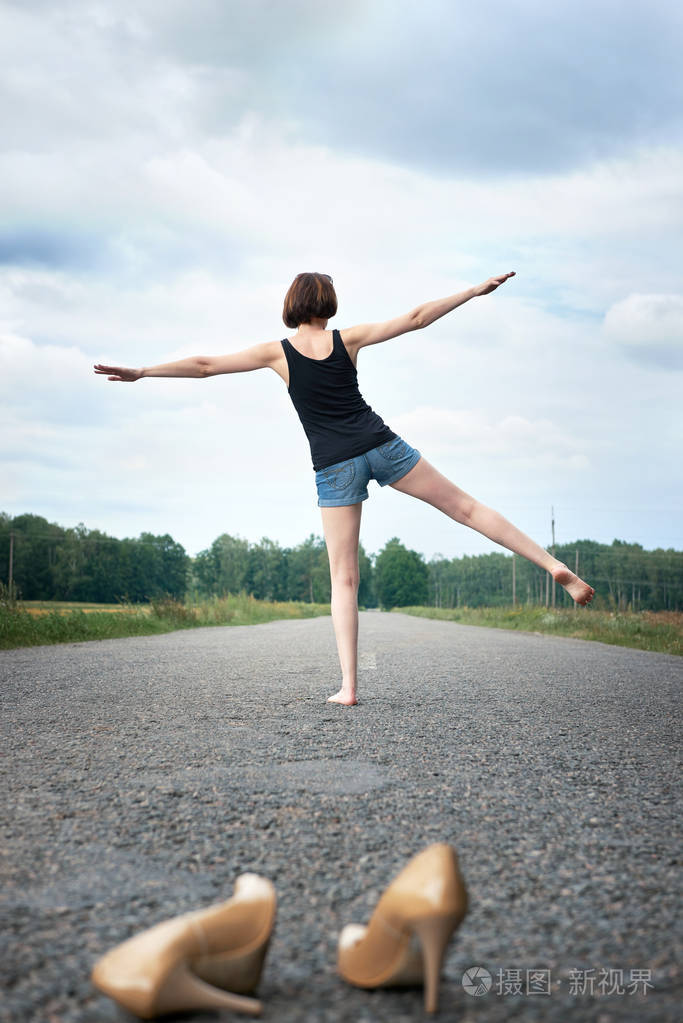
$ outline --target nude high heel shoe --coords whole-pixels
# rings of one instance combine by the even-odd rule
[[[449,939],[467,912],[467,893],[459,868],[456,853],[449,845],[440,843],[430,846],[412,859],[386,890],[380,899],[367,927],[353,924],[344,928],[340,934],[338,952],[338,970],[342,977],[353,985],[366,988],[385,986],[424,984],[425,1011],[436,1012],[438,1005],[438,990],[441,967]]]
[[[261,1013],[261,1003],[256,999],[239,996],[244,992],[252,991],[258,983],[274,923],[276,911],[276,894],[271,882],[255,874],[245,873],[237,879],[233,897],[225,902],[160,923],[115,947],[96,963],[90,975],[94,985],[129,1011],[145,1019],[168,1013],[199,1009],[229,1009],[253,1015]]]

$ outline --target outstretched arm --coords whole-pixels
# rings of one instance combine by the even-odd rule
[[[342,331],[345,345],[349,348],[358,349],[365,346],[378,343],[427,326],[472,298],[490,293],[515,274],[514,271],[491,278],[479,285],[445,298],[424,303],[402,316],[380,323],[359,325]]]
[[[272,366],[281,351],[280,342],[270,342],[251,347],[236,353],[213,357],[199,356],[150,367],[136,369],[95,364],[94,369],[96,374],[108,375],[109,381],[122,382],[134,382],[144,377],[170,377],[203,378],[220,374],[244,372]]]

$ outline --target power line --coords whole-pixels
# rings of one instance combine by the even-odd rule
[[[81,541],[91,541],[92,543],[103,544],[109,543],[114,544],[131,543],[158,548],[160,543],[131,537],[122,539],[108,536],[93,536],[91,532],[83,536],[73,533],[69,535],[58,535],[33,532],[23,533],[17,529],[10,531],[0,531],[0,538],[14,535],[15,539],[30,540],[36,539],[47,540],[57,543],[61,543],[74,540]],[[182,547],[180,543],[171,538],[174,545]],[[164,540],[163,535],[158,541]]]

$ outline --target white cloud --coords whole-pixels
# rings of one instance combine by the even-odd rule
[[[605,314],[603,329],[606,338],[630,354],[642,364],[673,369],[683,369],[683,294],[643,294],[635,293],[611,306]]]
[[[87,369],[87,359],[77,348],[52,345],[36,345],[31,339],[12,333],[0,333],[0,398],[5,409],[16,408],[23,420],[30,421],[34,430],[38,432],[42,423],[52,431],[54,424],[85,421],[94,404],[83,393],[82,382]]]
[[[138,365],[236,349],[286,334],[279,317],[284,292],[295,272],[313,267],[333,274],[340,298],[339,326],[387,317],[506,269],[519,274],[498,293],[468,304],[430,329],[361,353],[360,389],[392,426],[481,498],[536,506],[562,500],[577,507],[577,533],[590,534],[580,489],[602,508],[608,531],[617,508],[633,524],[619,533],[640,540],[649,526],[632,502],[647,467],[648,503],[670,506],[681,499],[669,473],[676,448],[672,428],[680,398],[670,369],[680,354],[681,306],[678,250],[683,223],[683,153],[668,104],[648,61],[672,44],[660,30],[675,18],[671,9],[629,10],[613,43],[609,71],[598,42],[609,35],[615,11],[594,14],[587,37],[578,7],[561,11],[526,0],[479,31],[484,13],[471,11],[459,39],[460,64],[430,20],[445,4],[405,5],[389,25],[385,3],[338,5],[302,0],[286,5],[138,0],[115,4],[68,2],[3,5],[0,35],[3,86],[0,190],[7,198],[0,230],[0,350],[9,511],[31,510],[120,532],[169,531],[195,550],[224,530],[294,542],[320,526],[306,442],[281,381],[262,372],[209,381],[146,381],[133,387],[109,384],[92,374],[93,361]],[[423,512],[402,510],[383,490],[373,507],[392,509],[398,532],[421,534]],[[397,92],[387,71],[397,54],[414,55],[416,38],[425,44],[414,69]],[[529,23],[546,25],[548,38],[529,32],[511,65],[493,67]],[[611,88],[635,74],[639,80],[615,119],[608,104]],[[586,38],[585,67],[572,64],[563,27]],[[367,510],[371,550],[383,545],[387,525]],[[633,64],[629,37],[647,16],[650,33]],[[311,59],[303,66],[287,41],[305,36]],[[498,89],[509,69],[521,82],[517,95]],[[558,56],[551,89],[537,71]],[[424,117],[425,99],[436,89],[432,118]],[[486,96],[471,86],[486,77]],[[444,78],[444,53],[454,66]],[[582,105],[588,93],[603,104]]]
[[[413,446],[462,462],[463,458],[476,461],[483,457],[495,465],[496,460],[504,461],[510,470],[533,467],[544,470],[579,471],[587,468],[590,464],[585,441],[565,431],[549,420],[530,420],[518,415],[508,415],[498,420],[493,419],[490,412],[480,409],[455,409],[421,406],[395,417],[395,429],[409,437]]]
[[[182,138],[228,135],[246,111],[285,125],[297,138],[349,149],[395,163],[482,177],[562,169],[621,153],[637,144],[655,146],[681,132],[678,61],[680,11],[668,2],[595,5],[586,0],[567,5],[521,0],[513,8],[501,2],[456,11],[446,0],[393,0],[345,0],[344,4],[306,0],[252,0],[248,5],[236,0],[119,0],[115,5],[57,0],[50,4],[4,5],[0,52],[8,88],[3,114],[4,137],[19,148],[44,148],[83,136]],[[38,142],[32,124],[38,119],[43,128]]]

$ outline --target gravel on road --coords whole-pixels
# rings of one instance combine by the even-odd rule
[[[365,991],[348,986],[335,974],[336,940],[345,923],[367,921],[381,892],[411,856],[433,841],[453,843],[470,893],[471,909],[450,946],[444,969],[439,1020],[484,1023],[507,1020],[680,1021],[681,990],[675,967],[680,946],[678,868],[681,840],[677,808],[682,660],[671,656],[559,638],[472,627],[378,612],[363,612],[360,637],[360,705],[348,709],[324,702],[340,682],[330,618],[184,631],[165,635],[0,652],[3,740],[1,1023],[114,1023],[131,1018],[93,988],[88,977],[94,961],[113,945],[162,920],[230,897],[237,875],[252,870],[273,880],[279,896],[278,920],[259,988],[265,1020],[366,1023],[425,1019],[418,989]],[[491,988],[479,997],[465,991],[463,973],[478,966],[490,973]],[[221,1019],[217,1014],[184,1014],[189,1023]]]

